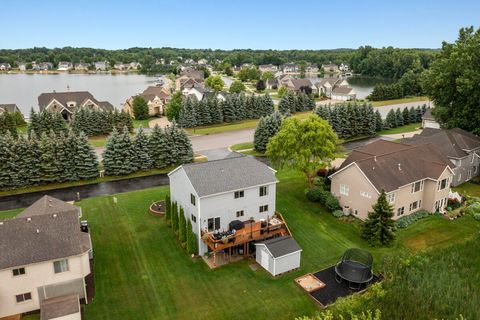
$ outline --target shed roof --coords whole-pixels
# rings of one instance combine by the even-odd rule
[[[257,245],[265,245],[267,249],[272,255],[275,258],[281,257],[298,251],[302,250],[298,244],[293,237],[289,236],[282,236],[275,238],[271,239],[261,242],[257,243]]]

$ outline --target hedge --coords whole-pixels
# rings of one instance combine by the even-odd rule
[[[416,212],[407,216],[402,217],[395,222],[395,226],[398,228],[406,228],[417,221],[426,217],[430,215],[429,211],[424,210],[420,210]]]

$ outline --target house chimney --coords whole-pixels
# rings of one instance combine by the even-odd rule
[[[402,164],[398,163],[398,170],[401,171],[402,170],[401,165]]]

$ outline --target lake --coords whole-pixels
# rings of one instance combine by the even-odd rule
[[[58,92],[67,91],[67,87],[71,91],[89,91],[100,101],[108,101],[118,108],[120,108],[128,97],[141,92],[149,85],[153,85],[156,78],[137,74],[122,74],[118,75],[106,74],[74,74],[62,73],[60,74],[0,74],[0,104],[7,103],[13,103],[17,104],[24,114],[28,117],[31,107],[38,111],[38,103],[37,98],[42,93],[57,91]]]
[[[350,87],[354,89],[357,95],[357,99],[364,99],[372,92],[375,85],[378,84],[387,84],[392,82],[385,79],[372,77],[362,76],[352,76],[347,78]]]

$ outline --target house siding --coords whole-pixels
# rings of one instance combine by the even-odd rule
[[[64,287],[62,291],[69,291],[71,288],[71,293],[78,293],[78,281],[82,282],[85,277],[90,274],[89,255],[86,251],[83,255],[68,257],[69,271],[56,274],[54,272],[53,262],[61,259],[59,259],[17,267],[25,267],[26,275],[13,276],[12,272],[12,268],[0,270],[0,317],[23,313],[40,309],[40,297],[38,293],[38,289],[47,286],[57,285],[70,282],[75,285],[71,287]],[[32,299],[28,301],[20,303],[16,303],[15,296],[24,293],[31,293]],[[84,298],[85,291],[79,295]],[[52,295],[47,298],[52,298]]]
[[[274,276],[296,269],[300,267],[301,255],[301,251],[300,251],[277,258],[273,258],[273,257],[268,250],[265,245],[260,244],[256,246],[256,262],[260,265],[271,274]],[[262,263],[262,254],[265,253],[268,255],[268,264],[267,268]]]
[[[480,173],[480,157],[475,153],[480,153],[478,149],[477,151],[471,151],[468,156],[460,159],[451,159],[452,163],[454,163],[455,167],[453,170],[454,172],[454,177],[452,181],[452,186],[457,186],[470,180],[474,177],[478,176]]]

